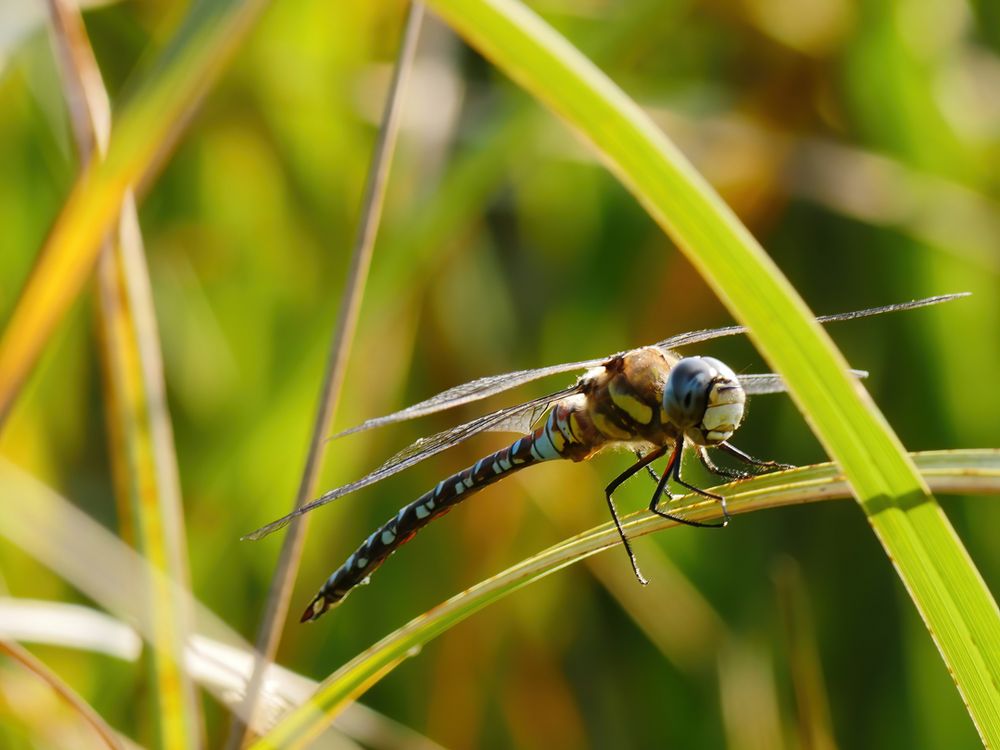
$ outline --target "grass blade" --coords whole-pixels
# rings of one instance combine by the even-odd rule
[[[821,750],[836,750],[828,698],[817,639],[817,635],[809,603],[807,587],[802,577],[798,563],[792,557],[779,560],[772,573],[784,631],[785,659],[795,699],[796,733],[799,747]]]
[[[144,593],[161,586],[193,613],[197,631],[190,636],[185,654],[189,673],[211,694],[234,711],[240,712],[256,654],[240,635],[190,594],[189,590],[168,579],[109,530],[0,455],[0,496],[8,500],[0,535],[77,588],[119,620],[82,607],[58,603],[0,599],[0,637],[15,637],[79,648],[99,648],[119,658],[135,659],[140,645],[137,635],[150,644],[157,627],[144,603]],[[436,747],[427,739],[404,729],[364,708],[352,709],[333,729],[369,746]],[[262,732],[272,727],[276,716],[305,701],[315,690],[317,683],[272,663],[265,674],[268,687],[253,730]]]
[[[184,25],[117,119],[105,160],[93,161],[81,173],[49,233],[0,341],[0,425],[5,420],[20,388],[61,317],[79,293],[94,266],[104,237],[111,231],[128,190],[139,187],[150,178],[177,141],[202,95],[216,80],[266,4],[265,0],[196,0]]]
[[[88,607],[47,601],[0,597],[0,640],[9,639],[103,654],[126,661],[135,661],[141,652],[142,639],[127,623]],[[240,646],[195,634],[186,653],[189,671],[200,684],[239,711],[255,658],[246,643]],[[366,747],[390,747],[402,750],[440,750],[440,746],[414,731],[356,702],[324,737],[324,747],[356,747],[348,738]],[[263,696],[264,704],[253,725],[254,731],[264,732],[273,726],[277,716],[308,699],[319,685],[316,681],[272,663],[267,672],[268,690]]]
[[[116,488],[123,522],[139,552],[168,577],[186,584],[189,578],[178,472],[166,399],[160,348],[138,217],[132,190],[125,190],[117,234],[103,246],[98,264],[98,292],[101,351],[105,385],[105,400]],[[164,586],[154,586],[145,592],[153,626],[150,668],[153,700],[160,747],[198,747],[202,733],[197,689],[184,668],[184,651],[190,628],[190,615]],[[56,46],[62,65],[64,88],[81,163],[101,160],[110,137],[111,116],[109,100],[78,9],[62,0],[49,0]]]
[[[293,510],[315,497],[323,451],[335,417],[359,314],[382,211],[399,126],[406,83],[415,54],[424,12],[423,3],[418,0],[410,6],[369,172],[344,293],[332,339],[307,456]],[[278,562],[274,573],[256,643],[256,650],[262,656],[255,665],[247,693],[247,702],[243,715],[253,717],[266,665],[274,659],[289,606],[292,588],[297,574],[308,524],[307,516],[293,519],[284,537]],[[237,750],[245,740],[246,723],[235,713],[226,746],[230,750]]]
[[[337,670],[322,683],[314,698],[285,717],[277,727],[253,746],[255,750],[304,746],[357,697],[429,641],[486,606],[555,571],[607,549],[616,548],[621,543],[611,522],[582,533],[518,564],[435,607],[388,636]],[[821,464],[735,483],[715,490],[726,496],[731,514],[740,514],[763,509],[850,497],[852,490],[833,464]],[[995,494],[1000,492],[1000,450],[922,452],[910,456],[926,482],[937,491],[958,494]],[[640,511],[623,519],[630,538],[673,527],[674,522]],[[690,497],[679,501],[686,517],[702,521],[717,520],[720,516],[718,503],[699,497],[692,505],[683,505]]]
[[[34,677],[47,685],[70,710],[76,714],[81,725],[88,727],[102,745],[115,750],[119,750],[124,747],[117,735],[90,706],[70,687],[46,666],[29,652],[18,644],[0,639],[0,653]],[[0,701],[1,706],[7,701]],[[23,722],[27,717],[20,717]],[[44,733],[44,726],[39,730]],[[41,737],[37,738],[41,742]]]
[[[987,744],[1000,745],[1000,650],[990,647],[1000,641],[1000,611],[939,506],[930,495],[900,443],[864,389],[848,377],[846,362],[797,294],[749,232],[648,117],[630,98],[538,16],[514,0],[432,0],[432,7],[469,42],[507,74],[578,130],[597,150],[603,160],[677,244],[737,319],[749,327],[751,337],[771,366],[785,377],[792,397],[829,454],[842,466],[856,497],[901,578],[953,676],[981,736]]]

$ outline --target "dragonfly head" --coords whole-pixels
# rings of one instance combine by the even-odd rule
[[[725,441],[735,432],[743,417],[745,398],[745,393],[736,376],[731,369],[719,360],[709,357],[686,357],[672,367],[663,394],[663,407],[670,421],[684,431],[685,436],[698,445],[716,445]]]

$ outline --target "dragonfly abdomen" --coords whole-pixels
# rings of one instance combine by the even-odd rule
[[[557,416],[558,408],[551,413],[544,426],[439,483],[436,487],[402,508],[395,516],[380,527],[330,576],[304,612],[301,621],[314,620],[345,598],[355,587],[364,582],[392,554],[425,526],[479,490],[514,472],[536,463],[568,456],[566,451],[577,442],[564,415]]]

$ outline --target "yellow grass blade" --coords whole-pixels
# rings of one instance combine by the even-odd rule
[[[263,0],[206,0],[194,4],[177,36],[119,114],[105,160],[91,162],[77,180],[47,238],[0,341],[0,424],[4,421],[19,390],[60,319],[76,297],[94,267],[102,241],[112,231],[127,192],[148,182],[178,139],[201,97],[218,77],[267,3]]]
[[[138,217],[131,189],[125,193],[116,237],[104,245],[98,264],[98,297],[105,393],[113,467],[123,527],[129,529],[132,543],[158,569],[175,581],[188,582],[187,555],[176,461],[166,400],[159,341]],[[155,629],[152,638],[151,687],[160,747],[198,747],[202,731],[196,687],[184,667],[184,649],[190,629],[190,614],[160,586],[151,588],[142,602],[149,607]],[[78,10],[65,0],[50,0],[56,46],[60,59],[67,102],[81,163],[102,159],[110,134],[111,115],[108,97]]]

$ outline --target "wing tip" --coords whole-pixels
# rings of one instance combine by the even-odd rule
[[[368,421],[345,430],[339,432],[327,438],[327,441],[331,441],[353,434],[370,429],[371,425],[370,424],[371,420]]]
[[[970,291],[957,292],[933,296],[926,298],[915,300],[910,304],[916,307],[926,306],[930,306],[972,296],[974,294]]]
[[[273,522],[259,528],[240,537],[240,541],[257,541],[262,539],[274,532],[286,526],[292,519],[286,517]]]

